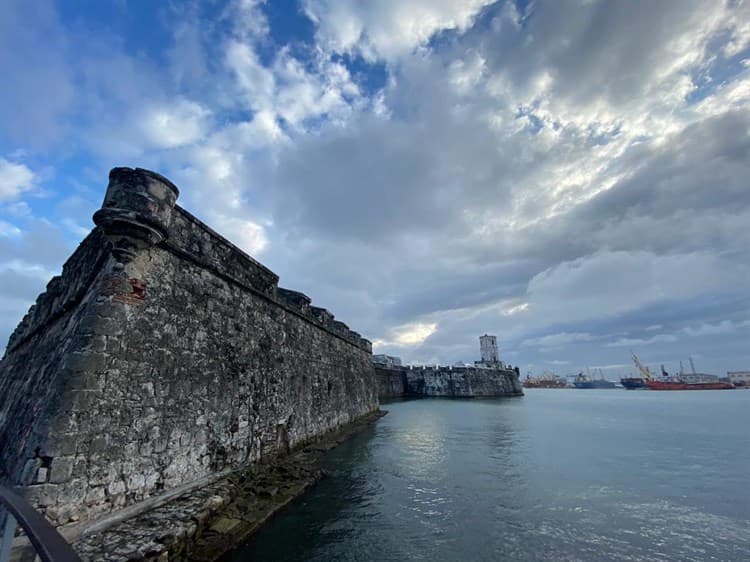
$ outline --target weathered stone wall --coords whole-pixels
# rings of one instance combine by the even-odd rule
[[[83,241],[70,259],[64,264],[61,275],[53,278],[28,312],[9,339],[3,360],[0,364],[0,481],[8,482],[20,474],[24,457],[20,451],[33,451],[39,440],[39,421],[50,407],[54,407],[67,383],[77,376],[70,363],[87,344],[84,334],[93,319],[90,314],[91,289],[95,284],[104,264],[110,257],[103,234],[97,228]],[[50,460],[40,451],[34,457],[40,465],[42,477],[48,477]]]
[[[404,367],[383,367],[375,364],[375,373],[379,398],[386,398],[401,397],[405,396],[407,390],[406,385],[406,373],[408,369]]]
[[[287,450],[367,414],[378,407],[370,344],[326,311],[312,306],[304,294],[277,288],[278,277],[175,204],[177,189],[163,177],[143,170],[114,169],[103,208],[94,216],[99,227],[85,240],[12,337],[0,367],[0,444],[3,480],[26,485],[25,495],[56,524],[93,518],[229,469]]]
[[[523,394],[523,388],[518,375],[514,370],[465,367],[434,366],[426,367],[386,367],[375,365],[375,374],[380,398],[405,397],[485,397],[519,396]]]
[[[523,394],[523,390],[517,374],[513,370],[466,367],[448,367],[441,366],[435,367],[412,368],[406,371],[407,395],[430,397],[482,397],[505,396],[519,396]]]

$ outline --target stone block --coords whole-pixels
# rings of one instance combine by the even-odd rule
[[[108,496],[115,496],[122,493],[126,491],[126,484],[121,480],[116,480],[109,483],[106,488]]]
[[[162,453],[167,450],[168,444],[168,440],[165,438],[158,438],[152,442],[153,452],[156,453]]]
[[[51,467],[50,478],[50,482],[59,484],[60,483],[66,482],[71,479],[75,462],[74,457],[58,457],[53,459]]]
[[[49,477],[49,469],[45,467],[38,467],[35,480],[36,483],[44,483],[48,481]]]
[[[89,483],[82,479],[73,479],[68,482],[59,486],[60,492],[58,495],[58,503],[66,503],[74,506],[83,503]]]
[[[145,474],[145,479],[144,486],[146,490],[151,490],[155,488],[160,479],[160,475],[156,473]]]
[[[109,449],[109,436],[105,434],[96,437],[91,443],[89,450],[91,454],[99,454],[107,452]]]
[[[96,410],[96,405],[102,401],[102,392],[97,390],[73,390],[70,394],[70,408],[74,411],[91,413]]]
[[[85,498],[85,502],[89,505],[102,503],[106,497],[105,488],[100,486],[101,487],[91,487],[87,490]]]
[[[107,365],[107,356],[103,353],[99,353],[91,351],[85,352],[72,352],[68,357],[64,366],[72,372],[103,373]]]
[[[24,496],[33,506],[44,507],[53,505],[57,503],[57,499],[60,492],[60,488],[58,485],[50,484],[41,484],[39,485],[30,486],[24,489]]]
[[[222,517],[217,519],[211,526],[210,529],[215,532],[221,534],[226,534],[230,533],[241,524],[242,524],[242,520],[239,519],[227,518]]]
[[[61,433],[51,439],[46,449],[47,453],[53,457],[68,456],[75,455],[77,448],[79,439],[79,435],[75,433]]]
[[[142,383],[141,385],[144,395],[150,397],[154,397],[155,393],[154,390],[154,386],[153,382]]]
[[[127,481],[127,489],[131,491],[134,490],[139,490],[144,488],[146,480],[144,475],[139,473],[135,473],[128,476]]]

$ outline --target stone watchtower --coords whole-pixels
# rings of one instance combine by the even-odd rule
[[[134,169],[120,167],[111,170],[109,183],[102,208],[92,216],[96,225],[101,227],[112,247],[111,251],[116,261],[116,270],[133,261],[137,251],[157,244],[167,237],[172,213],[179,191],[175,185],[163,176],[154,172],[138,168]]]
[[[479,337],[480,341],[480,346],[481,362],[488,365],[496,365],[500,363],[496,336],[486,334]]]

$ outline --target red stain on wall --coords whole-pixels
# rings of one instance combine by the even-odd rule
[[[116,301],[134,304],[140,304],[145,301],[146,291],[146,285],[145,281],[135,278],[128,278],[123,275],[116,273],[110,273],[102,278],[100,289],[100,294],[107,296],[112,296]]]

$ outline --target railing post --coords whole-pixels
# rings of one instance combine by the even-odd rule
[[[6,550],[10,551],[12,545],[16,522],[20,523],[39,558],[44,562],[81,562],[80,558],[66,541],[48,521],[23,498],[0,486],[0,505],[4,505],[7,509],[9,518],[6,522],[6,528],[0,553],[3,557]],[[14,527],[9,534],[9,526]],[[0,557],[0,562],[8,561]]]
[[[7,516],[2,537],[2,541],[0,544],[0,562],[9,562],[10,558],[11,550],[17,526],[17,522],[14,516],[9,512],[7,512]]]

